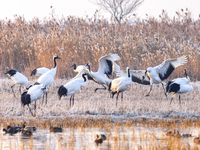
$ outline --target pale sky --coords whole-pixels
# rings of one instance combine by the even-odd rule
[[[20,15],[24,15],[24,17],[28,20],[33,20],[31,19],[38,16],[41,20],[45,17],[49,17],[49,15],[51,11],[50,6],[54,6],[52,7],[55,8],[55,14],[59,17],[63,16],[65,17],[70,15],[75,16],[83,17],[87,15],[92,16],[97,8],[98,9],[100,8],[87,0],[1,0],[0,7],[0,19],[5,19],[6,17],[9,19],[13,19],[13,15],[15,14]],[[143,4],[139,7],[138,8],[136,12],[137,16],[143,19],[147,16],[144,14],[148,14],[150,16],[158,18],[159,14],[161,14],[161,13],[163,9],[167,11],[170,17],[172,17],[175,15],[175,11],[177,11],[183,8],[185,10],[187,7],[192,13],[192,15],[194,19],[198,19],[198,17],[200,13],[200,0],[145,0]],[[101,10],[101,15],[105,15],[105,18],[109,18],[110,14],[106,13],[105,11]]]

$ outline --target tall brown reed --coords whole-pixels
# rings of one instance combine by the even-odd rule
[[[57,76],[60,77],[70,77],[74,76],[73,70],[68,68],[73,64],[71,63],[82,64],[91,63],[91,70],[97,70],[98,66],[98,60],[100,57],[109,53],[118,53],[122,59],[118,62],[122,69],[126,68],[127,65],[132,69],[145,69],[149,66],[154,66],[159,64],[166,59],[171,58],[178,57],[182,55],[187,55],[189,61],[184,67],[188,68],[188,73],[192,78],[192,80],[199,80],[200,78],[199,72],[200,68],[200,51],[199,47],[200,36],[199,32],[200,28],[200,20],[192,20],[191,13],[187,10],[181,10],[181,12],[177,12],[172,20],[164,10],[158,19],[151,17],[141,20],[138,18],[131,20],[126,20],[119,26],[112,20],[107,20],[100,16],[99,15],[97,10],[93,17],[87,17],[81,18],[70,16],[59,19],[54,17],[53,12],[49,19],[45,18],[41,20],[34,18],[30,21],[25,20],[25,18],[21,16],[15,16],[15,20],[7,20],[9,19],[0,20],[0,61],[1,77],[3,73],[9,69],[15,69],[22,72],[26,75],[30,75],[31,70],[37,67],[45,66],[49,68],[53,67],[53,63],[52,59],[54,54],[61,56],[62,60],[58,62],[59,64]],[[172,78],[181,76],[183,75],[182,71],[183,67],[179,67],[172,75]]]

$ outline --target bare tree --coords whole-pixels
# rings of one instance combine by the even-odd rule
[[[113,15],[118,23],[120,24],[122,19],[126,17],[131,14],[136,10],[137,6],[141,5],[144,0],[89,0],[92,2],[97,5],[101,7]]]

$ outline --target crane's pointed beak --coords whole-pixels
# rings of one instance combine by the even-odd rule
[[[147,72],[147,69],[142,77],[142,84],[144,80]]]
[[[46,86],[44,86],[43,85],[42,90],[46,90]]]

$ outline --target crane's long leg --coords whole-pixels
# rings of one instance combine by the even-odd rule
[[[117,92],[116,101],[116,105],[117,107],[118,95],[119,97],[119,92]]]
[[[97,88],[96,87],[95,92],[100,89],[106,90],[106,87],[102,84],[100,84],[104,87],[102,88]]]
[[[181,106],[181,99],[179,94],[179,102]]]
[[[20,84],[19,91],[21,95],[21,86]]]
[[[16,98],[13,88],[15,85],[15,84],[11,86],[11,88],[15,98]]]
[[[149,95],[152,89],[152,85],[151,84],[150,90],[146,96],[150,96]]]
[[[166,97],[167,99],[167,96],[164,86],[165,85],[161,82],[163,89]]]
[[[112,94],[109,90],[109,94],[110,98],[112,98]]]
[[[34,108],[35,110],[35,117],[36,115],[36,100],[35,102]]]
[[[46,93],[46,105],[47,103],[47,91]]]
[[[112,93],[111,91],[111,97],[113,100],[114,95],[113,91]]]
[[[111,92],[110,96],[113,100],[114,95],[114,94],[115,93]]]
[[[174,93],[171,98],[170,104],[171,106],[171,103],[176,93]]]
[[[25,113],[24,105],[22,103],[21,106],[23,110],[23,116],[25,114],[24,111]]]
[[[44,94],[43,96],[42,105],[44,102]]]
[[[73,107],[74,105],[74,94],[73,96]]]
[[[111,92],[112,95],[111,96],[112,99],[117,92],[115,91],[116,92]]]
[[[121,101],[123,101],[123,92],[121,92]]]
[[[72,96],[71,94],[70,101],[70,109],[71,107],[71,102]]]
[[[30,113],[31,111],[32,116],[34,116],[29,106],[29,103],[28,106]]]

